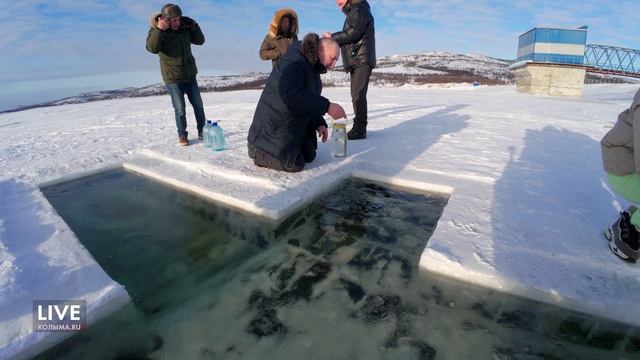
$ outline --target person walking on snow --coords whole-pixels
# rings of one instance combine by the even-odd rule
[[[330,37],[337,41],[341,47],[344,67],[344,71],[350,73],[351,96],[355,115],[353,128],[347,134],[349,140],[365,139],[368,116],[367,101],[366,97],[371,73],[376,64],[374,19],[371,13],[369,3],[365,0],[335,0],[337,4],[346,16],[342,31],[334,33],[325,33],[322,37]]]
[[[272,22],[270,23],[269,30],[262,43],[259,51],[259,55],[262,60],[271,60],[274,67],[276,60],[286,53],[288,49],[294,42],[298,41],[298,20],[296,12],[291,9],[281,9],[275,12]]]
[[[175,119],[180,145],[184,146],[189,145],[186,118],[186,112],[184,96],[186,94],[194,110],[198,133],[198,139],[202,140],[202,132],[206,119],[202,100],[196,79],[197,71],[196,61],[191,52],[191,44],[200,45],[204,44],[205,38],[197,22],[189,17],[182,16],[182,12],[179,6],[172,4],[167,4],[162,7],[161,12],[153,14],[150,19],[150,27],[146,43],[146,49],[153,54],[158,54],[162,77],[171,99],[175,114]]]
[[[630,107],[619,114],[616,124],[601,140],[601,145],[604,168],[607,174],[608,181],[612,189],[629,201],[635,204],[640,204],[640,90],[637,91]],[[640,213],[636,206],[631,205],[625,210],[621,212],[619,217],[613,225],[605,230],[605,236],[609,241],[609,247],[614,254],[627,261],[635,262],[640,256]]]

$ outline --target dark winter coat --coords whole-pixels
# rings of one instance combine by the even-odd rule
[[[195,59],[192,54],[191,49],[191,44],[202,45],[205,41],[204,35],[196,22],[192,19],[188,17],[182,17],[179,29],[176,31],[169,29],[162,31],[156,27],[161,13],[155,13],[150,19],[150,27],[146,43],[146,49],[150,52],[159,55],[160,66],[162,77],[165,83],[189,82],[195,79],[197,74],[197,68]]]
[[[364,65],[369,65],[374,68],[376,64],[375,38],[374,20],[370,10],[370,6],[366,0],[350,0],[342,9],[346,16],[342,31],[338,32],[332,34],[332,38],[336,40],[341,47],[344,70],[348,73],[354,68]]]
[[[607,172],[619,176],[623,176],[635,173],[640,175],[640,89],[635,95],[632,103],[630,107],[619,114],[617,122],[611,130],[605,135],[601,141],[601,147],[604,167]]]
[[[260,58],[263,60],[272,60],[272,64],[279,58],[286,53],[288,49],[293,43],[298,41],[298,27],[297,14],[291,9],[281,9],[276,12],[272,21],[269,27],[269,31],[262,43],[259,52]],[[288,16],[290,19],[290,29],[289,36],[285,36],[279,28],[281,20],[284,16]]]
[[[304,43],[298,42],[291,46],[289,50],[275,65],[269,77],[259,100],[249,132],[248,143],[259,151],[265,152],[282,163],[287,167],[291,167],[298,155],[309,126],[315,128],[328,125],[322,116],[327,112],[330,102],[325,98],[321,96],[322,86],[320,75],[327,70],[318,60],[316,35],[316,44],[309,44],[306,37]]]

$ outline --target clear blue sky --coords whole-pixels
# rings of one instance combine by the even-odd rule
[[[46,0],[0,0],[0,18],[3,30],[0,39],[0,101],[0,109],[19,104],[28,104],[41,97],[57,98],[66,91],[66,97],[81,91],[143,85],[161,81],[157,56],[145,51],[145,42],[151,13],[160,9],[166,1],[114,0]],[[419,53],[433,50],[480,54],[507,59],[515,58],[518,35],[538,25],[575,28],[585,24],[590,26],[587,42],[640,49],[640,33],[638,25],[640,1],[606,1],[546,0],[526,1],[394,0],[370,0],[376,26],[378,56]],[[275,0],[198,1],[175,2],[182,7],[184,15],[192,17],[200,23],[207,41],[202,47],[194,46],[194,51],[201,73],[235,73],[270,70],[270,63],[259,60],[257,53],[274,11],[283,7],[293,7],[299,14],[302,32],[340,31],[344,18],[333,0],[283,1]]]

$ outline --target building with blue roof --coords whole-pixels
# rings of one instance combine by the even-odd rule
[[[516,62],[510,68],[516,76],[517,91],[537,94],[568,96],[579,96],[582,92],[586,71],[583,65],[587,35],[587,26],[577,29],[571,29],[540,27],[533,28],[519,36],[517,57]]]
[[[525,61],[529,60],[535,62],[564,64],[579,65],[583,65],[587,33],[586,29],[567,29],[545,28],[534,28],[519,36],[517,61]]]

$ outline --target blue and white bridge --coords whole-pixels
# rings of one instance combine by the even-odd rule
[[[623,76],[640,78],[640,50],[602,45],[589,44],[585,46],[584,60],[583,64],[586,68],[587,72],[611,74]]]

